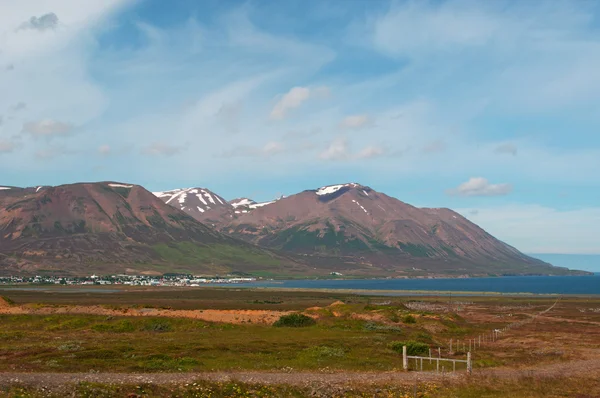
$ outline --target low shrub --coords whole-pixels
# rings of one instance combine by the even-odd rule
[[[399,333],[403,330],[397,326],[380,324],[375,322],[368,322],[364,324],[363,329],[369,331],[391,332],[395,332]]]
[[[122,333],[133,332],[136,330],[135,325],[131,322],[127,320],[122,320],[115,323],[100,323],[92,326],[92,330],[99,332],[105,332]]]
[[[316,358],[339,358],[344,357],[346,353],[343,349],[337,347],[319,346],[308,348],[303,351],[309,356]]]
[[[172,326],[170,322],[163,320],[157,319],[153,319],[149,321],[144,325],[144,329],[145,331],[156,332],[167,332],[172,330]]]
[[[413,316],[409,314],[410,315],[405,315],[402,319],[403,323],[408,324],[412,324],[416,323],[416,318]]]
[[[411,340],[417,341],[423,343],[428,343],[433,344],[433,336],[430,334],[421,330],[410,335]]]
[[[0,296],[0,300],[2,300],[6,302],[6,304],[10,305],[14,305],[16,303],[13,300],[6,296]]]
[[[57,349],[60,351],[78,351],[82,349],[81,345],[79,343],[75,342],[69,342],[58,346]]]
[[[402,353],[403,349],[403,345],[407,347],[407,355],[415,356],[428,354],[430,348],[427,344],[415,341],[410,340],[408,341],[397,341],[390,343],[389,347],[394,351],[399,352],[397,353]]]
[[[295,314],[284,315],[279,318],[272,326],[279,327],[305,327],[315,325],[316,321],[312,318],[303,314],[297,313],[293,313]]]

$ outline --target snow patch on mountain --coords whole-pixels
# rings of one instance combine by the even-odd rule
[[[267,202],[257,203],[247,206],[251,209],[254,209],[266,206],[275,202],[276,201],[271,201]]]
[[[250,199],[246,198],[240,198],[242,199],[235,200],[229,203],[235,208],[250,206],[254,204],[256,204],[256,202]]]
[[[8,187],[0,187],[0,190],[9,190],[12,188]]]
[[[110,187],[125,188],[132,188],[133,186],[133,185],[115,184],[112,183],[108,184]],[[38,187],[38,191],[40,188],[42,187]],[[37,193],[37,190],[36,191]]]
[[[316,192],[317,195],[321,196],[331,194],[336,192],[345,187],[358,187],[359,185],[360,184],[353,183],[349,183],[347,184],[343,184],[327,186],[319,188]]]
[[[352,202],[356,203],[364,212],[368,214],[368,212],[360,203],[353,199]]]
[[[166,203],[186,211],[193,216],[199,216],[214,208],[225,208],[230,209],[231,205],[229,204],[222,198],[205,188],[184,188],[165,191],[153,192],[154,195],[160,198]]]

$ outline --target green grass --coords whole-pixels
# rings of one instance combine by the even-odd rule
[[[159,244],[153,246],[154,251],[162,258],[167,261],[179,264],[204,264],[225,265],[234,267],[237,265],[252,265],[265,268],[276,267],[281,266],[281,260],[274,256],[272,256],[261,250],[248,247],[244,247],[224,244],[202,245],[190,242],[180,242],[169,244]]]
[[[118,372],[161,371],[170,372],[232,370],[236,369],[265,370],[289,368],[301,370],[313,370],[321,368],[360,370],[389,370],[400,367],[399,355],[388,347],[388,343],[399,334],[365,330],[363,321],[348,319],[329,319],[322,324],[305,328],[280,328],[267,325],[244,324],[240,325],[210,323],[191,319],[170,319],[133,317],[108,319],[102,316],[80,315],[42,316],[32,315],[2,316],[0,327],[0,358],[0,371],[56,371],[63,372],[114,371]]]
[[[132,308],[166,308],[196,310],[209,309],[254,309],[303,311],[310,307],[321,307],[306,313],[319,316],[316,325],[300,328],[287,328],[247,323],[234,325],[208,322],[186,318],[139,317],[53,314],[49,315],[0,315],[0,371],[49,372],[77,372],[100,371],[131,372],[154,371],[165,372],[292,369],[316,371],[320,369],[377,371],[401,369],[401,353],[393,350],[407,343],[429,348],[447,347],[449,340],[473,336],[501,325],[503,320],[475,324],[465,312],[463,318],[453,313],[420,312],[414,324],[401,323],[402,317],[409,313],[405,305],[411,299],[407,297],[371,297],[335,292],[272,291],[234,288],[163,289],[131,288],[123,292],[109,293],[77,292],[76,288],[66,287],[62,289],[48,288],[50,292],[3,289],[14,303],[39,310],[49,306],[53,311],[63,304],[98,305],[117,311]],[[572,333],[572,325],[567,322],[539,322],[528,327],[527,346],[522,345],[517,334],[512,336],[515,341],[501,350],[485,347],[474,354],[475,369],[519,364],[534,365],[554,363],[574,358],[568,352],[575,347],[598,348],[594,325],[581,324],[572,341],[563,341],[564,355],[529,355],[533,341],[541,353],[557,331],[564,338]],[[487,317],[497,313],[504,306],[522,306],[526,312],[538,311],[549,306],[555,300],[546,298],[508,297],[478,297],[467,299],[475,302],[475,308]],[[598,307],[598,299],[568,299],[564,298],[557,309],[559,317],[591,317],[576,310],[580,307],[594,308]],[[418,297],[419,301],[441,304],[447,300],[434,297]],[[455,359],[464,359],[465,353],[456,353]],[[345,304],[329,305],[338,300]],[[400,321],[392,321],[395,314]]]

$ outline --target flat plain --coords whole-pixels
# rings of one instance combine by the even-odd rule
[[[439,295],[391,297],[329,291],[286,291],[240,288],[58,288],[50,287],[39,290],[2,289],[0,304],[0,396],[238,396],[388,396],[451,397],[600,397],[600,297],[473,296]],[[435,359],[422,363],[409,361],[409,371],[403,371],[401,347],[407,345],[426,358],[431,347],[433,357],[464,359],[471,343],[473,374],[468,376],[462,363],[457,363],[456,372],[451,372],[449,363],[437,372]],[[315,323],[305,327],[273,326],[280,317],[299,313],[314,319]],[[514,325],[492,342],[490,332],[503,329]],[[486,338],[479,347],[479,336]]]

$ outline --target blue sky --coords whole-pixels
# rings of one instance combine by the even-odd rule
[[[415,205],[454,208],[498,237],[526,252],[600,254],[600,3],[593,1],[354,1],[88,0],[24,0],[0,3],[0,184],[19,186],[52,185],[80,181],[116,180],[141,184],[154,191],[201,185],[229,198],[248,196],[262,200],[338,182],[356,181]]]

